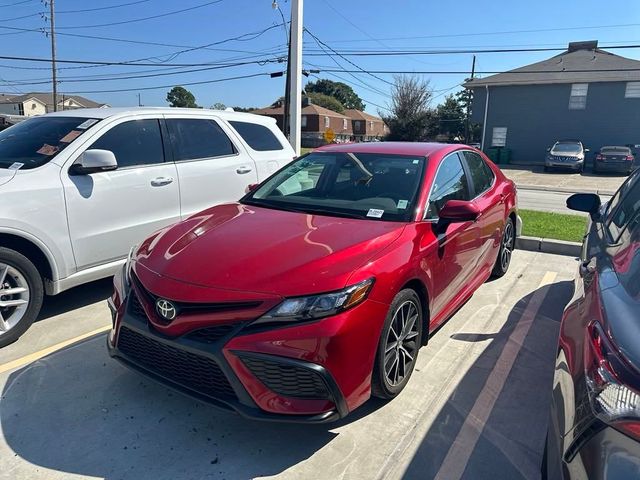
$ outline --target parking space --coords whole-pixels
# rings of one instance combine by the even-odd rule
[[[504,278],[486,283],[450,321],[432,335],[429,345],[420,351],[417,368],[407,388],[392,402],[371,401],[341,422],[325,425],[308,425],[257,423],[214,408],[174,392],[118,365],[107,356],[104,333],[82,338],[109,325],[109,315],[103,300],[108,292],[108,282],[94,283],[70,293],[76,299],[73,310],[62,311],[64,303],[47,305],[47,314],[18,342],[0,351],[0,456],[2,463],[0,478],[87,478],[130,479],[217,478],[303,478],[326,479],[344,478],[539,479],[559,318],[572,293],[572,280],[577,263],[571,258],[516,250],[510,271]],[[65,339],[82,339],[65,347]],[[63,347],[39,359],[45,352]]]
[[[500,165],[500,167],[507,177],[511,179],[522,189],[542,189],[552,191],[586,192],[611,194],[617,190],[627,176],[622,174],[595,174],[590,171],[586,171],[580,174],[574,172],[556,171],[544,172],[542,166],[526,166]]]

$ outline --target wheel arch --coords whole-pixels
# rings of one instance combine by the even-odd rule
[[[415,278],[408,281],[402,286],[400,290],[411,289],[416,292],[421,302],[421,306],[422,308],[424,321],[422,331],[421,345],[425,345],[428,343],[429,335],[430,318],[429,301],[429,294],[426,286],[422,280]]]
[[[51,257],[45,249],[32,240],[16,234],[4,232],[0,232],[0,246],[14,250],[28,258],[34,265],[40,274],[46,285],[46,281],[53,281],[57,276],[57,270]]]

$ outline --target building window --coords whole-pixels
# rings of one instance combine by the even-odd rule
[[[36,109],[37,107],[38,106],[34,103],[33,104],[32,102],[31,109]]]
[[[494,127],[493,129],[492,142],[492,146],[497,147],[502,147],[506,146],[507,131],[507,127]]]
[[[324,119],[324,124],[325,128],[329,128],[330,124],[330,120],[328,116],[325,116]]]
[[[356,130],[360,130],[361,126],[361,122],[357,120],[355,121],[354,122],[354,129]]]
[[[347,119],[343,119],[343,130],[347,130],[348,126],[348,122]]]
[[[640,82],[627,82],[626,84],[625,97],[626,98],[640,98]]]
[[[307,126],[307,117],[306,115],[302,115],[301,118],[301,126],[304,128],[308,127]]]
[[[588,84],[584,83],[579,84],[572,84],[569,105],[569,109],[574,109],[578,110],[585,109],[586,107],[588,88]]]
[[[374,122],[372,121],[368,122],[370,123],[370,129],[373,129],[374,125]]]

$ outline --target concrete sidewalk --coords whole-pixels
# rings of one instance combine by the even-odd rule
[[[607,195],[613,195],[628,176],[620,174],[594,174],[587,170],[582,174],[560,171],[544,172],[542,166],[499,165],[504,174],[515,182],[519,189],[551,191],[568,193],[583,192],[595,193]]]

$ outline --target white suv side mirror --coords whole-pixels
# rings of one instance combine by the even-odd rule
[[[114,170],[118,168],[118,164],[115,156],[113,152],[107,150],[95,149],[88,149],[79,158],[77,162],[73,164],[70,170],[70,174],[81,175]]]

